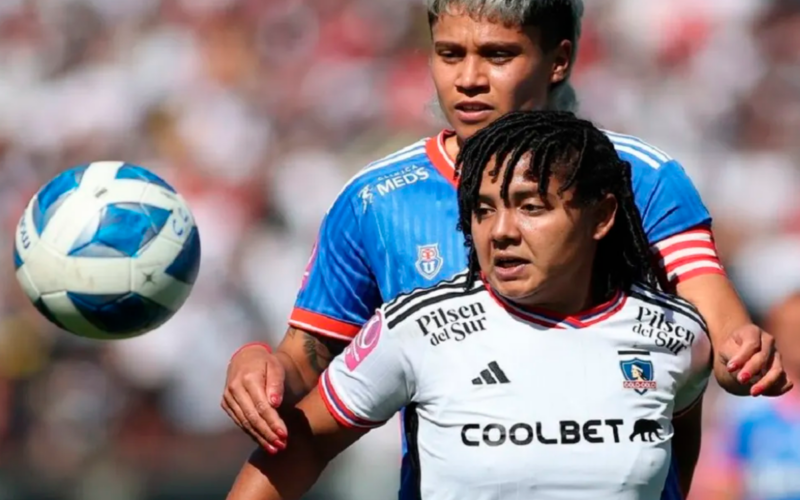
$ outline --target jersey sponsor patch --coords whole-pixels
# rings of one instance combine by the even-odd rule
[[[438,243],[432,244],[418,246],[418,257],[416,263],[416,269],[423,277],[429,280],[433,279],[438,274],[442,267],[444,260],[439,251]]]
[[[362,329],[345,350],[345,363],[349,371],[354,371],[373,350],[377,345],[379,341],[382,324],[382,317],[379,310]]]
[[[657,384],[654,380],[654,371],[652,361],[644,358],[650,355],[648,351],[632,350],[630,351],[618,351],[618,355],[628,358],[620,360],[619,364],[624,378],[623,387],[627,389],[632,389],[636,392],[641,395],[645,394],[648,390],[656,390]]]

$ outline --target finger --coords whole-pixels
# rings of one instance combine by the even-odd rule
[[[240,427],[260,446],[270,453],[275,454],[279,451],[251,428],[252,427],[246,417],[245,413],[237,402],[234,395],[231,393],[226,400],[228,405],[236,416],[237,420],[241,423]]]
[[[775,352],[770,364],[770,368],[767,372],[751,389],[751,395],[756,396],[760,395],[771,396],[778,396],[784,394],[790,390],[793,386],[792,382],[787,379],[786,374],[784,370],[780,353]]]
[[[233,396],[241,409],[249,427],[253,433],[257,435],[272,446],[282,449],[286,446],[270,427],[257,409],[250,393],[250,389],[254,385],[258,386],[262,385],[255,381],[258,377],[246,377],[243,381],[243,385],[232,387]],[[265,410],[276,412],[276,410],[264,404]]]
[[[726,365],[729,371],[732,372],[743,368],[744,366],[754,355],[762,350],[762,345],[760,335],[743,340],[737,347],[736,352],[727,360]]]
[[[222,409],[229,417],[238,427],[243,428],[243,426],[241,422],[236,414],[230,406],[227,401],[224,394],[220,405]]]
[[[770,364],[772,357],[769,352],[762,351],[753,355],[742,367],[737,377],[737,379],[740,383],[745,384],[751,381],[754,377],[766,371]]]
[[[274,408],[278,408],[282,404],[285,387],[285,371],[282,364],[273,356],[267,366],[266,389],[266,396],[269,402]]]
[[[751,388],[751,395],[756,396],[775,397],[784,395],[792,389],[794,385],[787,377],[785,373],[779,373],[770,386],[763,387],[760,382]]]
[[[277,441],[271,441],[273,445],[281,447],[281,444],[286,445],[285,441],[288,436],[287,427],[278,412],[278,410],[267,402],[263,385],[253,380],[245,380],[244,385],[254,403],[254,407],[260,416],[259,425],[266,424],[267,428],[273,432],[277,437]]]

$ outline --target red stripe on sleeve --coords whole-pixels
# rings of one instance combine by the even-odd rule
[[[725,274],[724,269],[719,259],[714,242],[713,234],[708,227],[692,229],[665,239],[657,243],[653,247],[654,254],[670,285],[674,285],[695,277],[710,274]]]
[[[350,342],[357,335],[361,328],[361,326],[337,320],[327,316],[296,307],[293,309],[288,322],[290,326],[336,339]]]

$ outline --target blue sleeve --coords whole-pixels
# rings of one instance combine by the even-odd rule
[[[636,203],[641,215],[645,232],[651,245],[697,226],[710,226],[712,219],[697,190],[681,165],[675,160],[668,161],[655,168],[649,165],[634,162],[625,158],[632,163],[634,195]]]
[[[289,321],[293,327],[343,340],[351,340],[381,304],[381,297],[365,251],[365,245],[361,226],[363,213],[354,202],[356,189],[350,186],[341,193],[326,215],[321,226],[317,243],[312,253],[301,288]]]

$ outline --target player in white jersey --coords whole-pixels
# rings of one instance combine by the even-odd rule
[[[345,350],[322,375],[318,388],[299,403],[297,415],[286,418],[293,441],[280,456],[261,456],[245,465],[228,500],[300,499],[333,457],[404,407],[410,457],[418,480],[415,497],[425,500],[601,499],[650,500],[680,498],[681,491],[669,490],[672,454],[700,446],[684,433],[676,443],[675,425],[700,427],[700,403],[711,369],[711,346],[703,319],[687,301],[659,292],[646,237],[632,195],[630,165],[620,159],[608,138],[590,123],[565,112],[513,112],[474,135],[460,153],[459,225],[467,243],[469,269],[451,280],[401,296],[381,307]],[[693,468],[678,456],[680,483],[687,492]]]

